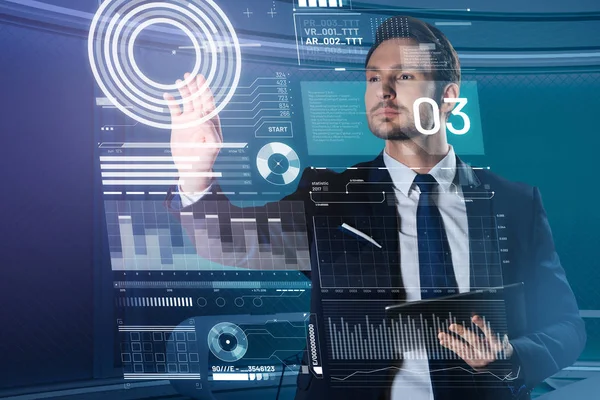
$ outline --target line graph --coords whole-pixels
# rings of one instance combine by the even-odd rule
[[[372,370],[356,371],[344,377],[332,377],[331,379],[335,381],[345,381],[357,375],[367,375],[384,372],[389,370],[404,371],[413,374],[434,374],[438,372],[457,370],[473,375],[486,375],[491,376],[500,381],[511,381],[519,379],[521,367],[519,366],[516,374],[498,375],[491,371],[476,371],[472,369],[468,369],[461,366],[457,366],[448,368],[431,369],[426,371],[422,370],[417,370],[407,369],[395,366],[389,366]]]
[[[382,217],[374,216],[314,216],[313,221],[314,225],[321,287],[338,289],[349,288],[392,288],[401,286],[402,279],[401,274],[402,266],[406,266],[406,260],[403,261],[398,248],[398,228],[396,224]],[[469,278],[472,287],[494,287],[503,285],[502,264],[510,262],[506,258],[505,237],[497,231],[501,226],[495,216],[468,216],[469,240],[468,254],[461,254],[462,258],[469,260]],[[463,232],[446,228],[447,237],[464,236]],[[433,290],[437,288],[420,287],[420,289]],[[351,227],[354,231],[347,229]]]

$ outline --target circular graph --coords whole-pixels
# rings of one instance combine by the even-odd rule
[[[294,181],[298,176],[300,172],[300,161],[296,152],[289,146],[285,144],[277,142],[273,142],[267,144],[260,149],[257,155],[257,167],[260,174],[264,179],[273,184],[278,185],[285,185]]]
[[[232,323],[227,322],[223,322],[214,326],[208,333],[208,346],[214,356],[225,362],[234,362],[242,358],[246,354],[248,342],[247,337],[240,327]]]
[[[160,1],[138,0],[105,0],[100,6],[92,21],[88,38],[88,55],[95,80],[106,97],[121,111],[138,122],[161,129],[185,128],[201,124],[217,115],[231,99],[239,82],[241,71],[241,49],[235,30],[224,12],[211,0],[176,0]],[[181,97],[176,83],[162,83],[154,81],[145,75],[135,60],[134,49],[140,33],[148,28],[164,36],[166,28],[183,34],[190,40],[195,56],[195,61],[189,76],[182,83],[187,84],[199,74],[204,76],[206,82],[195,92],[186,97]],[[202,96],[210,87],[213,91],[215,109],[201,118],[195,118],[185,122],[172,124],[168,105],[181,105]],[[164,100],[163,93],[170,93],[176,100]],[[179,40],[180,35],[170,34],[169,40]],[[159,30],[156,24],[167,25]]]

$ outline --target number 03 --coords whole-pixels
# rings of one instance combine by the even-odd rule
[[[425,135],[432,135],[439,131],[440,125],[439,109],[438,105],[433,99],[424,97],[416,100],[413,106],[413,113],[415,117],[415,126],[417,131]],[[450,132],[456,135],[462,135],[467,133],[470,129],[471,125],[469,117],[465,113],[461,111],[469,100],[465,98],[444,98],[444,103],[459,103],[452,111],[451,114],[456,115],[462,118],[464,122],[464,125],[462,129],[457,129],[449,122],[447,123],[447,127]],[[422,127],[420,116],[420,106],[422,103],[426,103],[430,104],[433,110],[434,125],[431,129],[427,130]]]

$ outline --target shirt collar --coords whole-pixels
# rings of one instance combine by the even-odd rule
[[[408,197],[413,184],[414,179],[417,174],[414,170],[393,158],[384,150],[383,155],[385,165],[391,177],[395,187]],[[456,157],[452,145],[449,145],[450,149],[447,155],[434,166],[429,172],[436,180],[439,184],[441,193],[445,193],[449,191],[454,180],[456,172]]]

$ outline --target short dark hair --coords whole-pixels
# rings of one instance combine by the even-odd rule
[[[435,57],[438,64],[446,65],[444,68],[433,67],[432,77],[438,83],[436,87],[436,96],[441,99],[443,88],[450,83],[455,83],[459,85],[461,80],[460,63],[458,56],[454,48],[447,38],[440,30],[429,24],[419,19],[408,16],[399,15],[388,18],[377,28],[374,42],[367,55],[365,62],[366,67],[373,53],[380,44],[387,40],[399,38],[411,39],[420,44],[425,44],[430,43],[435,44],[435,48],[439,55]]]

